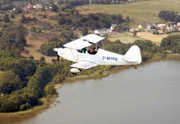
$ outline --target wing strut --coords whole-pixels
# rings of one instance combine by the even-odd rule
[[[78,59],[78,58],[77,56],[77,60],[76,58],[72,51],[72,49],[70,49],[70,50],[72,54],[76,60],[76,63]],[[78,53],[77,55],[78,56]]]

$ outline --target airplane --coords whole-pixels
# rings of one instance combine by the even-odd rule
[[[140,48],[136,45],[131,46],[131,48],[127,51],[125,55],[122,55],[115,53],[99,48],[97,48],[97,44],[106,38],[99,36],[95,34],[89,34],[87,35],[73,41],[67,43],[63,45],[63,48],[54,48],[54,51],[56,51],[58,56],[70,61],[75,62],[75,64],[69,65],[72,67],[70,71],[73,73],[78,73],[82,71],[83,70],[89,69],[93,67],[95,67],[99,65],[131,65],[136,69],[135,65],[141,64],[142,60]],[[94,45],[96,45],[96,50],[95,47],[91,48]]]

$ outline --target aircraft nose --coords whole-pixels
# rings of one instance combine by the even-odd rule
[[[58,50],[58,48],[54,48],[53,50],[57,52]]]
[[[64,54],[64,49],[62,48],[54,48],[54,52],[55,51],[59,54]]]

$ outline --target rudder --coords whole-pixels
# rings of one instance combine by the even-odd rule
[[[126,53],[123,58],[125,60],[134,64],[140,64],[142,61],[141,53],[140,49],[137,45],[133,45]]]

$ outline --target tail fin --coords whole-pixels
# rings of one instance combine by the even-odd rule
[[[123,59],[134,64],[139,64],[143,61],[142,60],[140,49],[137,45],[133,45],[127,52],[124,56]]]

